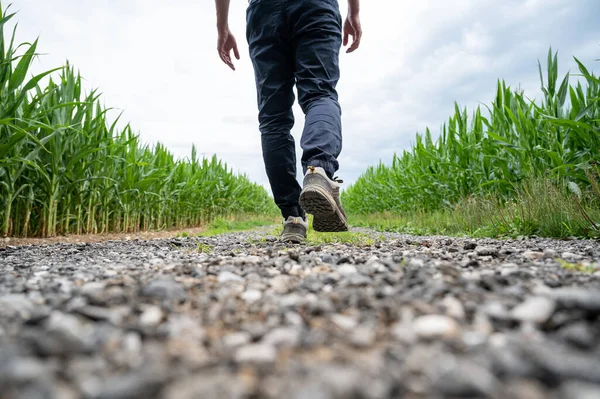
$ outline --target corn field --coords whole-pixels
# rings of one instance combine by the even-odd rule
[[[523,182],[532,179],[548,179],[570,189],[578,194],[592,188],[600,160],[600,80],[576,59],[580,74],[577,84],[570,84],[569,73],[559,83],[557,55],[549,50],[546,75],[539,66],[543,97],[538,105],[519,90],[513,90],[502,81],[498,82],[496,98],[491,107],[485,107],[485,113],[479,106],[470,119],[466,110],[456,106],[455,113],[442,128],[439,138],[434,141],[428,128],[424,135],[417,134],[414,146],[400,155],[396,154],[390,166],[382,164],[370,167],[343,195],[343,202],[350,212],[362,214],[391,211],[400,213],[418,210],[437,210],[452,206],[461,200],[475,196],[491,195],[499,198],[510,199]]]
[[[233,174],[226,165],[216,159],[198,159],[195,147],[187,160],[177,160],[161,143],[151,147],[142,143],[129,125],[122,129],[117,129],[117,121],[110,123],[107,118],[108,110],[101,106],[98,92],[83,93],[81,76],[69,65],[28,78],[31,63],[36,55],[37,42],[15,45],[15,31],[8,41],[5,37],[5,26],[14,16],[0,5],[0,236],[48,236],[77,233],[133,232],[150,229],[178,228],[199,225],[219,216],[240,213],[271,213],[274,206],[266,191],[243,176]],[[42,87],[43,80],[49,83]]]

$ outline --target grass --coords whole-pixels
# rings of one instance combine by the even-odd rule
[[[539,68],[543,97],[532,101],[521,90],[513,90],[503,81],[498,82],[496,98],[490,106],[478,107],[471,117],[457,105],[454,114],[442,128],[439,136],[435,141],[427,128],[424,135],[417,134],[414,147],[394,156],[391,166],[381,164],[369,168],[357,181],[342,194],[342,200],[350,215],[365,215],[352,218],[354,224],[420,233],[487,235],[541,235],[554,237],[577,236],[594,236],[600,227],[599,209],[600,145],[600,79],[577,60],[579,81],[572,85],[570,73],[559,81],[557,55],[549,50],[546,74]]]
[[[360,232],[354,232],[350,231],[346,232],[324,233],[314,231],[312,224],[313,218],[310,214],[308,217],[309,229],[307,234],[306,245],[346,244],[360,246],[370,246],[384,240],[383,235],[374,233],[368,234]],[[273,231],[269,234],[277,237],[281,235],[283,228],[282,224],[273,229]],[[258,243],[263,242],[260,240],[253,240],[254,243]]]
[[[514,198],[506,201],[491,195],[486,197],[471,197],[461,201],[451,208],[429,211],[423,210],[401,213],[384,213],[360,215],[350,214],[350,224],[357,226],[369,227],[382,231],[399,232],[420,235],[443,235],[481,237],[512,238],[524,236],[537,236],[563,238],[584,237],[600,237],[600,232],[592,221],[600,221],[599,197],[579,197],[566,191],[547,180],[532,180],[525,183],[517,190]]]
[[[561,259],[555,259],[558,261],[562,268],[568,270],[576,272],[587,273],[595,273],[595,272],[600,270],[598,267],[590,265],[585,265],[577,263],[570,263],[565,261]]]
[[[196,236],[201,237],[205,237],[214,236],[226,233],[240,232],[250,230],[261,227],[270,226],[278,223],[279,219],[280,218],[268,216],[245,214],[246,215],[241,215],[217,218],[209,223],[204,231]],[[191,235],[187,232],[183,232],[178,235],[178,237],[188,237]]]
[[[3,9],[0,1],[0,236],[28,237],[99,233],[176,229],[203,225],[217,218],[242,213],[252,213],[256,215],[273,215],[276,210],[272,200],[263,187],[250,181],[246,176],[235,174],[215,156],[200,159],[194,146],[188,159],[178,159],[162,144],[146,145],[129,125],[122,128],[108,116],[110,109],[103,106],[100,94],[95,89],[85,94],[80,76],[70,64],[28,78],[30,67],[37,53],[38,42],[17,44],[14,35],[5,37],[4,27],[15,15]]]
[[[210,245],[202,243],[199,243],[198,242],[196,251],[199,253],[203,253],[210,254],[214,249],[214,247]]]

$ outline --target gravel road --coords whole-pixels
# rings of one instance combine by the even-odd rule
[[[0,248],[0,398],[296,398],[301,399],[352,398],[559,398],[582,399],[600,398],[600,244],[596,241],[559,241],[536,239],[500,241],[385,234],[385,240],[365,247],[340,244],[291,247],[275,242],[267,230],[205,238],[158,239]],[[569,262],[567,269],[557,259]]]

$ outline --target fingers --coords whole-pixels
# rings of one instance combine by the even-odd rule
[[[235,71],[235,66],[234,66],[230,56],[229,52],[224,50],[220,50],[219,53],[221,60],[233,70]]]
[[[219,55],[222,61],[233,70],[235,71],[235,67],[232,61],[231,56],[232,49],[236,59],[240,60],[240,55],[235,38],[230,32],[226,32],[228,33],[219,34],[217,48]]]
[[[362,37],[362,31],[359,26],[359,28],[355,29],[355,33],[353,36],[353,41],[352,45],[348,48],[347,53],[351,53],[358,49],[359,48]]]
[[[346,45],[347,47],[349,37],[349,33],[348,32],[344,32],[343,43],[344,48]]]
[[[234,44],[233,51],[234,51],[234,55],[238,61],[239,59],[240,61],[240,56],[239,51],[237,45],[238,44]]]

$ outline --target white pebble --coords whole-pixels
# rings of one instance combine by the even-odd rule
[[[418,336],[423,339],[428,339],[451,338],[457,336],[460,332],[460,326],[455,320],[449,317],[441,315],[426,315],[418,318],[414,321],[413,328]]]
[[[163,317],[163,313],[160,307],[156,306],[151,306],[144,311],[140,317],[140,324],[143,326],[147,326],[149,327],[158,325],[162,321]]]
[[[338,273],[345,276],[352,274],[358,273],[358,271],[356,267],[352,265],[346,264],[345,264],[337,268]]]
[[[219,273],[218,278],[219,283],[223,283],[233,281],[243,281],[243,278],[233,273],[226,271]]]
[[[553,314],[556,306],[554,301],[546,297],[539,296],[527,298],[529,299],[513,308],[511,312],[511,318],[524,322],[532,322],[542,324],[549,320]]]
[[[262,297],[262,292],[258,290],[249,290],[244,292],[241,296],[244,301],[248,303],[253,303],[259,301]]]

